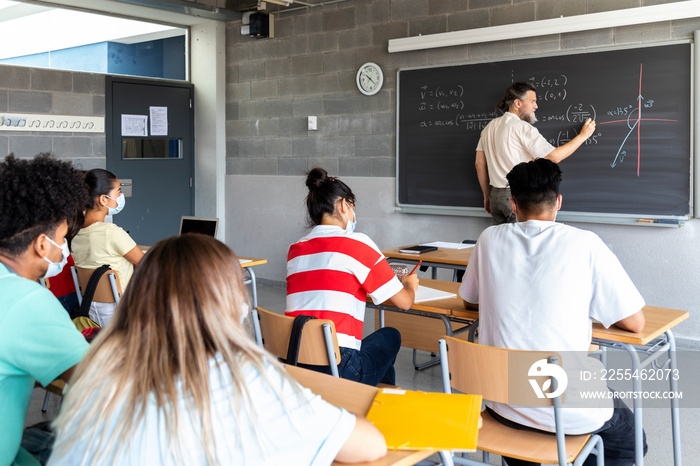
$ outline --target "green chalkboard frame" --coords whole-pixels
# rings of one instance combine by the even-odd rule
[[[492,110],[511,81],[529,80],[537,84],[539,104],[537,128],[556,146],[580,129],[580,120],[589,114],[595,116],[601,130],[591,144],[582,147],[569,159],[562,163],[564,204],[559,220],[665,226],[681,224],[692,217],[695,186],[694,128],[695,50],[690,40],[502,59],[494,62],[484,61],[399,69],[397,73],[396,150],[397,169],[396,197],[400,212],[472,216],[489,216],[483,210],[481,192],[473,165],[476,144],[480,130],[496,113]],[[612,83],[607,90],[604,82]]]

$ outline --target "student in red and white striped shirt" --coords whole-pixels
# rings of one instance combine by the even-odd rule
[[[380,250],[368,236],[356,232],[355,197],[348,186],[337,178],[331,177],[321,168],[314,168],[308,173],[306,183],[309,193],[306,199],[309,221],[313,228],[310,233],[291,246],[288,253],[286,315],[293,316],[301,314],[334,321],[341,353],[341,359],[338,369],[341,377],[372,385],[379,383],[395,384],[394,362],[400,346],[400,333],[394,328],[382,328],[362,340],[363,326],[367,294],[376,304],[389,300],[401,309],[409,309],[413,304],[419,280],[415,274],[403,277],[403,282],[399,282]],[[326,367],[310,367],[321,372],[330,372]]]

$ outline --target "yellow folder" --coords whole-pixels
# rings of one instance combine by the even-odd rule
[[[475,451],[476,447],[482,399],[479,395],[432,393],[394,389],[382,389],[376,396],[366,417],[383,433],[389,449],[400,450],[434,450]]]

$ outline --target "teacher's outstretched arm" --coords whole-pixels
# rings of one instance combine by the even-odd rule
[[[566,143],[556,148],[545,157],[553,162],[558,163],[564,160],[574,153],[593,133],[596,127],[595,121],[589,118],[583,125],[579,134]]]

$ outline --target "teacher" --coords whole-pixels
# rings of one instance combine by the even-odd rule
[[[517,220],[511,209],[510,191],[507,185],[506,176],[515,165],[539,158],[545,158],[558,163],[573,154],[595,131],[595,122],[589,118],[583,125],[579,134],[563,145],[555,147],[546,140],[533,125],[538,121],[534,114],[538,107],[535,86],[527,82],[516,82],[506,90],[504,98],[495,108],[504,114],[492,120],[483,130],[476,149],[476,169],[479,181],[484,197],[484,210],[491,214],[494,224],[513,223]]]

